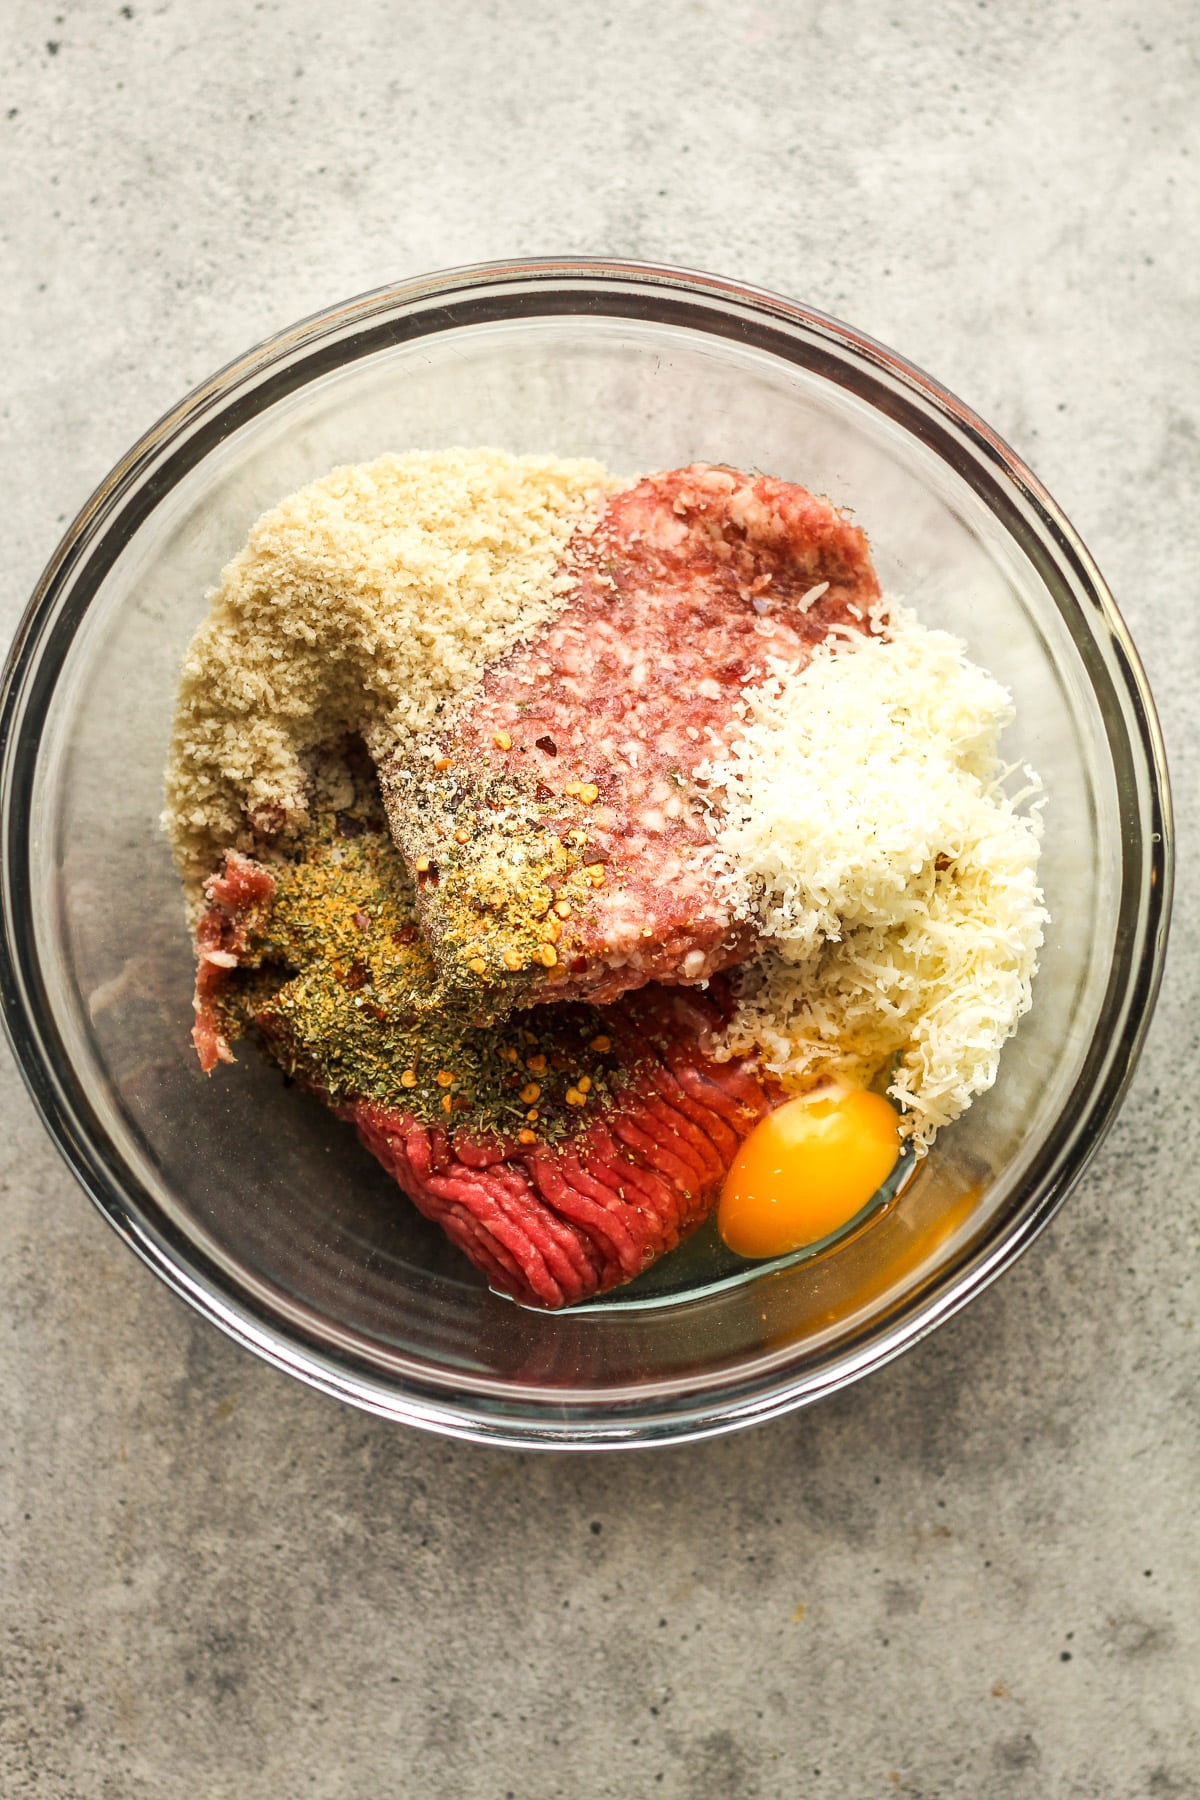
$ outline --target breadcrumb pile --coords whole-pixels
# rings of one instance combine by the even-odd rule
[[[559,568],[569,539],[617,483],[595,462],[455,449],[395,455],[341,468],[299,491],[257,520],[244,549],[226,568],[184,662],[166,777],[165,825],[185,887],[193,899],[227,847],[248,849],[265,837],[292,833],[306,822],[311,778],[305,755],[347,732],[360,733],[377,759],[429,725],[439,707],[482,674],[484,667],[560,608],[573,583]]]
[[[895,609],[879,635],[823,647],[799,675],[775,676],[744,696],[745,731],[726,762],[706,770],[720,823],[716,835],[735,915],[753,921],[764,940],[764,951],[739,977],[739,1003],[722,1045],[725,1056],[755,1054],[786,1088],[797,1093],[832,1078],[867,1084],[888,1070],[888,1092],[903,1111],[903,1129],[919,1150],[995,1081],[1000,1050],[1027,1009],[1047,915],[1036,876],[1040,833],[1039,809],[1021,810],[1041,786],[1027,769],[1025,791],[1010,797],[998,753],[999,734],[1013,716],[1010,695],[966,658],[961,642]]]

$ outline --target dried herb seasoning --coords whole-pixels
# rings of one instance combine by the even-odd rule
[[[518,1005],[522,994],[568,973],[558,951],[563,919],[584,915],[607,879],[603,854],[589,843],[586,808],[598,795],[594,784],[568,785],[566,798],[580,806],[580,826],[564,833],[545,822],[551,814],[560,818],[564,800],[539,784],[531,794],[526,785],[496,775],[481,782],[464,780],[446,759],[419,783],[410,769],[395,773],[393,796],[409,827],[418,881],[438,886],[438,970],[445,993],[478,1018],[495,1017]]]
[[[419,1120],[518,1137],[523,1143],[557,1140],[619,1083],[601,1010],[583,1004],[543,1005],[516,1012],[490,1027],[473,1024],[470,1005],[448,988],[418,930],[414,889],[367,784],[359,782],[351,806],[317,808],[288,855],[271,863],[275,891],[220,999],[222,1023],[230,1035],[255,1027],[285,1072],[318,1089],[332,1102],[367,1099],[404,1111]],[[555,921],[554,904],[566,905],[562,880],[552,889],[529,869],[530,921]],[[553,941],[532,929],[519,940],[535,948]]]

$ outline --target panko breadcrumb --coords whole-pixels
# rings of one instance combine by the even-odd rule
[[[166,777],[165,827],[191,900],[228,847],[248,849],[271,835],[292,833],[307,820],[310,782],[305,754],[347,732],[360,733],[377,759],[429,725],[439,707],[477,679],[490,662],[560,607],[573,584],[560,565],[569,538],[616,483],[598,463],[476,449],[397,454],[342,468],[300,490],[257,520],[245,548],[226,568],[184,661]]]

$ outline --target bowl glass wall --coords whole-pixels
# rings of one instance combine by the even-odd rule
[[[376,295],[297,327],[206,384],[142,442],[84,510],[47,573],[9,665],[3,762],[6,1010],[24,1071],[60,1144],[100,1206],[158,1271],[234,1335],[303,1377],[372,1409],[444,1430],[514,1443],[634,1443],[728,1428],[803,1402],[877,1365],[977,1291],[1042,1225],[1085,1163],[1127,1078],[1157,981],[1168,877],[1162,756],[1139,669],[1094,568],[1032,476],[964,409],[878,346],[807,311],[734,286],[629,266],[552,264],[469,272]],[[1016,696],[1008,753],[1040,771],[1047,796],[1043,877],[1052,917],[1031,1013],[1003,1057],[997,1087],[938,1143],[894,1206],[850,1242],[814,1261],[716,1282],[703,1238],[643,1285],[574,1314],[542,1316],[498,1299],[403,1199],[350,1132],[246,1048],[236,1068],[204,1078],[189,1051],[191,956],[179,890],[157,821],[178,666],[220,571],[264,508],[336,464],[400,450],[461,444],[597,458],[628,474],[704,459],[771,471],[849,506],[870,537],[883,587],[955,633]]]

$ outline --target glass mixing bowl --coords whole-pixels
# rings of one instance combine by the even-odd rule
[[[811,310],[737,284],[639,264],[545,260],[488,266],[409,282],[334,308],[277,336],[198,388],[130,450],[72,524],[33,598],[8,660],[0,713],[4,1011],[25,1079],[66,1160],[117,1231],[178,1293],[243,1344],[310,1383],[379,1414],[448,1433],[511,1445],[606,1446],[698,1437],[783,1413],[868,1373],[948,1317],[1013,1261],[1059,1206],[1094,1150],[1130,1076],[1158,983],[1170,894],[1169,805],[1162,748],[1145,680],[1122,622],[1084,547],[1032,475],[977,417],[892,352]],[[886,592],[908,598],[1013,690],[1019,713],[1006,744],[1041,772],[1048,792],[1043,878],[1052,917],[1031,1013],[1004,1054],[998,1083],[916,1169],[901,1195],[821,1256],[731,1275],[698,1244],[662,1264],[654,1281],[573,1314],[539,1315],[497,1298],[400,1196],[349,1131],[246,1048],[236,1068],[205,1079],[189,1047],[192,962],[180,895],[157,819],[177,670],[210,588],[261,510],[334,465],[395,450],[463,444],[596,457],[629,474],[703,459],[765,469],[835,498],[867,529]]]

